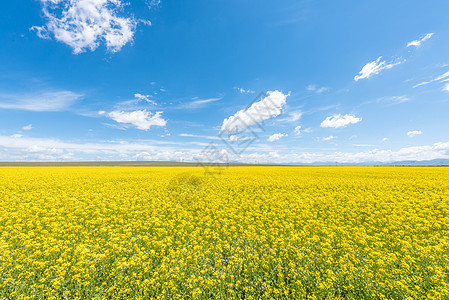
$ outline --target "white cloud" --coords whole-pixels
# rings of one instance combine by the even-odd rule
[[[68,91],[37,92],[28,94],[0,94],[0,109],[8,109],[25,110],[42,112],[43,111],[61,111],[66,109],[80,99],[84,95]]]
[[[287,122],[292,123],[297,121],[302,117],[303,113],[304,112],[297,110],[299,111],[293,111],[288,113],[287,116],[283,117],[283,118],[278,120],[278,121],[283,122]]]
[[[242,88],[236,87],[233,88],[235,89],[241,93],[242,94],[253,94],[256,92],[250,89],[246,89],[246,90]]]
[[[249,108],[240,110],[235,114],[224,120],[220,132],[227,132],[229,133],[238,130],[242,130],[252,125],[258,124],[266,120],[277,116],[282,113],[282,109],[286,102],[286,98],[291,94],[284,94],[276,90],[277,91],[268,91],[267,96],[260,100],[252,104]]]
[[[309,152],[283,154],[273,153],[254,153],[242,155],[242,162],[275,163],[285,163],[289,164],[300,163],[314,163],[318,162],[327,163],[360,163],[381,162],[385,163],[397,161],[403,161],[414,160],[419,161],[437,159],[449,159],[449,142],[439,142],[432,145],[419,146],[402,148],[396,151],[390,150],[382,150],[376,149],[360,152],[348,152],[320,153],[307,153]]]
[[[189,137],[202,138],[207,139],[220,140],[220,138],[215,136],[209,136],[193,134],[186,133],[182,133],[180,134],[179,135],[179,136],[184,137]]]
[[[283,137],[289,136],[285,133],[277,133],[272,135],[267,139],[269,142],[273,142],[279,140]]]
[[[119,123],[130,124],[134,125],[137,128],[141,130],[149,130],[153,126],[160,126],[162,127],[166,125],[167,121],[162,118],[161,117],[162,112],[157,112],[153,114],[145,110],[138,110],[136,111],[127,112],[121,111],[113,111],[109,113],[102,111],[99,112],[100,115],[105,115],[110,118]]]
[[[301,133],[301,126],[297,126],[294,128],[294,132],[296,135],[300,135]]]
[[[145,1],[149,9],[151,9],[155,7],[158,7],[160,5],[161,1],[159,0],[147,0]]]
[[[297,121],[302,117],[303,113],[300,111],[294,111],[289,113],[289,117],[286,119],[290,122],[294,122]]]
[[[23,126],[22,129],[23,130],[27,130],[25,131],[30,130],[32,129],[32,124],[28,124],[30,125]]]
[[[330,90],[330,88],[328,87],[320,87],[316,85],[311,85],[313,84],[306,86],[306,90],[311,91],[313,91],[319,94],[320,94],[326,91]]]
[[[378,99],[377,102],[389,102],[394,104],[398,104],[409,101],[411,99],[405,95],[400,95],[402,96],[398,96],[384,97]]]
[[[55,39],[68,45],[73,49],[73,54],[78,54],[84,52],[88,49],[93,51],[98,47],[100,43],[104,43],[109,51],[114,52],[120,51],[125,44],[132,42],[136,27],[139,22],[148,25],[151,23],[145,20],[137,20],[132,17],[119,17],[118,13],[122,10],[125,5],[121,0],[40,0],[43,14],[46,20],[46,24],[42,26],[33,26],[31,29],[36,31],[39,37],[49,39],[53,36]]]
[[[145,101],[151,104],[156,105],[158,104],[154,101],[150,99],[151,95],[146,95],[138,93],[135,93],[134,95],[135,99]]]
[[[224,98],[222,97],[211,98],[203,99],[199,99],[199,97],[194,97],[191,99],[195,101],[193,101],[181,104],[176,107],[172,107],[170,108],[185,109],[196,109],[201,108],[207,105],[207,104],[219,101]]]
[[[377,60],[367,63],[358,74],[354,78],[355,81],[362,79],[368,78],[374,75],[378,74],[382,71],[386,69],[389,69],[406,61],[405,59],[401,60],[397,60],[396,62],[392,62],[388,63],[384,60],[385,61],[381,61],[382,57],[381,55]]]
[[[242,141],[246,141],[252,139],[254,140],[256,138],[254,137],[241,136],[235,135],[230,135],[228,138],[229,141],[233,142]]]
[[[351,124],[355,124],[362,121],[362,119],[354,116],[346,114],[346,115],[337,114],[337,115],[327,117],[320,125],[321,127],[326,128],[338,128],[345,127]]]
[[[220,98],[212,98],[200,100],[196,100],[190,103],[194,106],[197,106],[209,103],[218,101],[222,99],[222,97],[218,97]]]
[[[21,134],[14,134],[10,136],[13,138],[20,138],[24,136]]]
[[[407,132],[407,135],[411,138],[415,137],[415,136],[423,134],[422,133],[422,131],[416,130],[412,131]]]
[[[302,130],[302,132],[307,133],[311,133],[312,131],[312,129],[310,128],[306,128]]]
[[[382,142],[388,141],[388,138],[384,137],[382,140]]]
[[[238,141],[239,139],[240,138],[236,135],[233,135],[229,136],[229,141],[234,142]]]
[[[435,33],[427,33],[424,37],[418,40],[415,40],[408,43],[407,46],[408,47],[412,46],[419,47],[421,46],[421,43],[431,38],[434,34]]]
[[[108,123],[101,123],[101,124],[110,128],[116,129],[124,131],[125,130],[127,130],[127,127],[125,125],[121,125]]]
[[[120,141],[114,141],[91,143],[80,143],[69,142],[53,139],[32,138],[26,137],[16,138],[0,135],[0,160],[7,161],[50,161],[103,160],[142,160],[165,161],[210,161],[210,156],[199,150],[190,149],[186,148],[186,142],[178,144],[166,141],[150,140],[134,142]],[[375,149],[361,152],[335,152],[327,153],[305,152],[283,154],[272,150],[264,152],[252,152],[248,151],[242,154],[233,156],[228,152],[230,161],[234,161],[250,163],[312,163],[316,162],[343,163],[386,162],[409,160],[449,159],[449,142],[439,142],[432,145],[427,145],[403,148],[396,151]],[[209,144],[198,144],[203,147]]]
[[[422,82],[412,87],[414,88],[438,81],[441,82],[448,82],[449,80],[449,71],[429,81]],[[445,83],[442,89],[442,91],[449,92],[449,83]]]
[[[176,157],[180,157],[178,153],[183,153],[185,157],[193,160],[194,154],[185,148],[188,143],[177,144],[164,141],[154,140],[145,140],[137,142],[117,141],[112,141],[92,143],[82,143],[68,142],[55,139],[41,138],[32,138],[26,137],[16,138],[0,135],[0,160],[18,160],[22,161],[31,160],[50,160],[54,161],[65,160],[132,160],[135,154],[143,151],[147,151],[154,154],[155,157],[168,158],[167,160],[175,160]],[[202,147],[208,145],[204,143],[193,143]],[[171,153],[171,157],[164,157],[163,153]]]
[[[449,77],[449,71],[429,81],[422,82],[418,84],[412,87],[414,88],[431,83],[437,81],[443,81],[447,78]]]
[[[324,141],[328,141],[332,140],[336,138],[335,136],[330,136],[326,137],[323,137],[322,140]]]
[[[316,89],[316,85],[308,85],[307,87],[306,85],[306,90],[311,91],[317,90]]]
[[[443,88],[442,90],[448,92],[449,92],[449,83],[446,83]]]

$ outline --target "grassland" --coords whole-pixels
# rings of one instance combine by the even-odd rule
[[[0,169],[0,298],[7,299],[309,299],[449,299],[449,169],[436,167],[238,167],[223,168],[218,172],[205,174],[203,168],[185,167],[112,168],[108,167],[5,167]]]

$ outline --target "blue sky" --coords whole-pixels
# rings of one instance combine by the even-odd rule
[[[134,0],[126,2],[118,0],[32,0],[26,1],[1,1],[0,10],[0,161],[150,160],[200,161],[225,159],[230,161],[284,163],[393,161],[409,159],[422,160],[449,157],[449,32],[449,1],[249,1],[166,1]]]

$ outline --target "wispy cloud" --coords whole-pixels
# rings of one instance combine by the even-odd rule
[[[390,69],[395,66],[405,62],[407,60],[403,59],[399,59],[394,62],[388,62],[388,63],[384,60],[382,60],[382,56],[380,56],[377,60],[367,63],[362,69],[359,73],[359,74],[354,77],[354,80],[357,81],[361,79],[365,79],[369,78],[374,75],[378,74],[382,71],[386,69]]]
[[[326,91],[328,91],[331,89],[328,87],[320,87],[316,85],[311,84],[306,87],[306,90],[316,92],[314,93],[320,94]]]
[[[182,133],[178,135],[182,137],[187,137],[200,138],[216,140],[220,140],[220,138],[216,136],[209,136],[193,134],[186,133]]]
[[[379,98],[376,102],[386,102],[394,104],[398,104],[409,101],[411,99],[405,95],[400,95],[402,96],[392,96]]]
[[[160,5],[161,1],[159,0],[146,0],[145,3],[146,3],[148,8],[151,9],[156,8]]]
[[[239,87],[234,87],[234,89],[235,89],[241,93],[242,94],[254,94],[255,92],[254,90],[241,88]]]
[[[281,122],[287,122],[292,123],[297,121],[300,120],[303,114],[303,112],[299,110],[294,111],[290,112],[289,112],[286,116],[278,120]]]
[[[194,97],[190,99],[194,101],[185,102],[181,104],[174,106],[168,107],[171,109],[189,109],[187,110],[194,109],[199,109],[205,107],[209,104],[216,102],[217,102],[223,99],[223,97],[218,97],[201,99],[198,97]]]
[[[7,109],[24,110],[40,112],[47,111],[62,111],[67,109],[84,95],[69,91],[61,90],[63,91],[50,91],[21,94],[0,94],[0,109]]]
[[[120,110],[126,111],[139,110],[144,110],[149,108],[150,107],[158,106],[152,95],[148,95],[139,93],[135,93],[134,98],[116,103],[113,106],[113,110],[119,111]]]
[[[355,124],[361,122],[362,120],[361,118],[346,114],[346,115],[337,114],[337,115],[330,116],[325,119],[320,125],[321,127],[326,128],[338,128],[345,127],[351,124]]]
[[[149,99],[153,96],[150,95],[146,95],[138,93],[135,93],[134,96],[136,100],[146,101],[147,102],[154,105],[157,105],[157,103],[151,99]]]
[[[198,100],[196,100],[192,102],[191,103],[192,106],[198,106],[209,103],[218,101],[222,99],[222,97],[217,97],[219,98],[213,98]]]
[[[412,87],[414,88],[425,85],[435,82],[445,82],[444,86],[443,86],[442,90],[445,91],[449,92],[449,71],[429,81],[425,81],[415,85],[415,86]]]
[[[423,42],[431,38],[434,34],[435,33],[427,33],[425,36],[418,40],[416,40],[412,41],[407,44],[407,47],[415,46],[416,47],[420,47],[422,43]]]

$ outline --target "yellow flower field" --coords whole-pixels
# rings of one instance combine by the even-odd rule
[[[0,167],[0,299],[13,299],[254,299],[449,299],[449,168],[375,167],[230,167],[213,174],[205,174],[202,167],[45,167]]]

